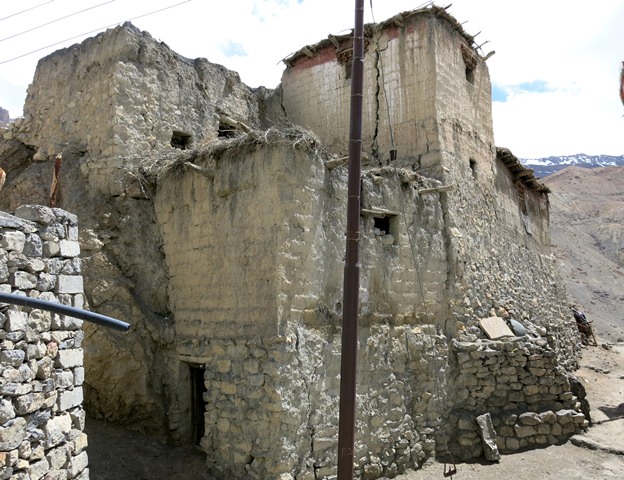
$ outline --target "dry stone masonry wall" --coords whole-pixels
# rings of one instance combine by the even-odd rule
[[[89,476],[87,451],[87,438],[84,432],[85,413],[82,407],[84,375],[82,342],[83,336],[81,320],[36,309],[5,305],[0,310],[0,475],[1,479],[37,480],[42,478],[87,480]],[[3,292],[24,295],[81,308],[83,304],[83,281],[80,268],[77,217],[63,210],[31,205],[26,205],[17,209],[14,216],[0,212],[0,288]]]
[[[480,414],[489,413],[496,433],[495,441],[500,453],[511,453],[528,447],[561,443],[588,426],[588,421],[582,413],[579,401],[573,394],[568,376],[558,365],[555,353],[549,348],[546,340],[527,336],[504,340],[481,343],[452,341],[452,346],[458,362],[457,377],[455,384],[455,405],[450,426],[456,433],[453,437],[456,443],[454,450],[458,458],[466,459],[480,456],[484,447],[477,419]]]

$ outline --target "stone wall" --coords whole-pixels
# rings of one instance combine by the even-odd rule
[[[67,316],[36,309],[3,305],[0,316],[0,478],[25,479],[60,478],[85,480],[89,478],[86,435],[84,431],[85,413],[82,407],[85,371],[83,367],[83,340],[82,321]],[[17,209],[15,216],[0,213],[0,289],[6,293],[14,293],[82,308],[84,298],[79,253],[77,217],[63,210],[29,205]]]
[[[457,457],[462,459],[475,458],[483,453],[483,443],[476,421],[477,417],[485,413],[489,413],[497,436],[494,438],[501,453],[510,453],[530,447],[561,443],[588,426],[589,422],[582,413],[578,400],[572,393],[569,379],[563,369],[559,368],[555,352],[549,347],[546,339],[533,338],[529,337],[479,344],[453,341],[452,346],[458,364],[454,395],[455,401],[451,425],[455,445],[451,447]],[[539,329],[545,335],[546,329]]]

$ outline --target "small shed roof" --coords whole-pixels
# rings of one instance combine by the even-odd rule
[[[514,178],[515,179],[520,181],[530,189],[541,191],[545,193],[550,193],[550,189],[545,185],[539,181],[538,177],[535,177],[533,169],[530,169],[523,166],[519,160],[509,149],[501,147],[496,147],[497,158],[506,166]]]

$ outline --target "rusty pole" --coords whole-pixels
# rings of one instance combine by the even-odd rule
[[[346,251],[344,273],[342,338],[338,450],[338,480],[352,480],[354,467],[354,450],[358,327],[359,291],[360,278],[359,245],[361,168],[363,81],[363,55],[364,45],[363,32],[364,0],[355,0],[355,23],[353,43],[353,57],[352,68],[349,145],[348,203],[347,212]]]

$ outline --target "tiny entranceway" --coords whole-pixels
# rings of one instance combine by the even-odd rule
[[[199,365],[189,364],[190,370],[190,381],[191,421],[191,439],[194,444],[199,444],[205,433],[205,421],[204,417],[205,409],[204,393],[207,391],[204,378],[204,369],[203,365]]]

